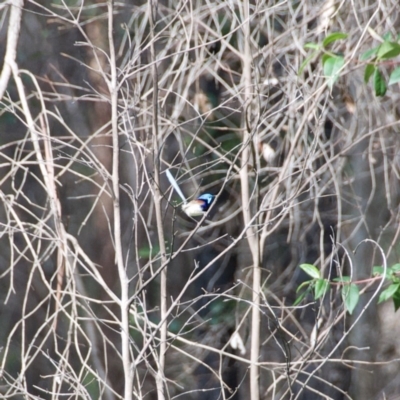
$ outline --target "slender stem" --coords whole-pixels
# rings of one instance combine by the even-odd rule
[[[11,63],[15,62],[17,53],[17,47],[20,30],[21,18],[22,18],[23,0],[13,0],[9,2],[11,8],[10,13],[8,29],[7,34],[7,42],[6,53],[4,57],[4,63],[2,71],[0,77],[0,98],[1,100],[7,87],[8,82],[11,75],[12,67]]]
[[[108,83],[111,100],[111,119],[112,131],[113,153],[112,175],[113,197],[114,231],[114,238],[117,266],[121,290],[120,306],[121,310],[121,348],[124,374],[124,400],[132,400],[133,384],[133,372],[130,353],[129,330],[129,280],[124,266],[122,249],[121,236],[120,202],[119,185],[119,146],[118,123],[118,88],[115,52],[113,37],[113,0],[108,0],[108,33],[110,58],[111,78]]]
[[[162,196],[160,190],[160,171],[159,152],[160,148],[158,122],[158,75],[155,51],[155,15],[157,8],[157,0],[149,0],[148,4],[150,17],[150,34],[151,38],[150,51],[152,70],[153,92],[153,117],[152,126],[153,146],[154,180],[153,191],[158,237],[161,256],[161,262],[164,266],[167,261],[164,232],[161,207]],[[160,318],[162,322],[160,328],[160,347],[158,363],[158,370],[156,379],[158,400],[164,400],[164,376],[165,358],[167,334],[167,323],[166,319],[167,311],[167,268],[163,268],[160,275],[161,280],[160,285]]]
[[[244,88],[244,107],[242,121],[243,136],[241,166],[240,174],[242,205],[244,222],[248,241],[252,256],[253,266],[252,307],[251,345],[250,386],[250,396],[251,400],[259,400],[259,368],[258,364],[259,360],[260,332],[260,298],[261,276],[259,242],[257,230],[251,224],[251,211],[249,185],[248,165],[251,155],[251,136],[247,122],[247,111],[249,110],[253,95],[251,74],[252,56],[250,46],[250,27],[249,4],[248,0],[243,0],[243,22],[244,44],[244,55],[242,59]]]

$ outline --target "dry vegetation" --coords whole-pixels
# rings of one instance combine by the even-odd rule
[[[57,1],[10,0],[1,5],[1,53],[5,59],[0,81],[0,307],[0,392],[3,399],[241,399],[398,399],[400,395],[398,334],[400,327],[392,303],[377,304],[385,280],[371,280],[372,266],[389,266],[399,262],[400,138],[399,84],[391,86],[385,96],[379,99],[362,79],[365,66],[359,55],[379,43],[379,35],[400,33],[398,0],[366,1],[177,1]],[[296,288],[309,277],[298,267],[303,263],[315,264],[326,279],[347,275],[361,288],[360,300],[352,316],[346,312],[338,283],[316,302],[311,294],[295,307]],[[335,42],[331,51],[343,54],[346,62],[332,91],[328,86],[318,56],[298,75],[299,68],[309,53],[303,46],[308,42],[320,43],[329,32],[347,32],[348,39]],[[190,219],[181,211],[180,200],[165,177],[169,168],[189,200],[207,191],[217,197],[206,217]],[[398,58],[381,65],[387,75]]]

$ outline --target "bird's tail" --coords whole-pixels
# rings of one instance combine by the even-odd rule
[[[167,178],[175,190],[181,198],[184,204],[188,203],[185,197],[179,186],[169,170],[168,168],[166,171]]]

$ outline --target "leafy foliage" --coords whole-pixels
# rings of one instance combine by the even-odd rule
[[[387,86],[400,82],[400,67],[394,68],[390,74],[387,82],[382,72],[382,66],[386,66],[386,61],[394,59],[400,55],[400,43],[399,36],[394,42],[391,35],[387,34],[380,38],[381,44],[366,51],[360,55],[360,62],[366,62],[364,76],[364,80],[367,84],[373,75],[373,85],[376,96],[384,96],[387,91]],[[340,54],[336,54],[328,51],[327,47],[337,41],[347,39],[348,35],[341,32],[338,32],[327,35],[324,39],[321,44],[311,43],[307,43],[304,48],[313,50],[313,53],[304,60],[299,69],[299,74],[303,73],[305,67],[316,57],[321,55],[324,75],[326,78],[328,86],[331,89],[341,74],[345,65],[345,57]],[[375,32],[373,36],[378,36]]]
[[[321,44],[312,43],[308,43],[303,47],[314,50],[313,53],[304,60],[299,69],[299,74],[301,74],[308,63],[313,59],[321,54],[322,54],[322,62],[324,75],[326,78],[328,86],[331,89],[339,77],[342,70],[345,64],[345,60],[343,55],[333,53],[329,51],[328,47],[337,41],[346,39],[348,36],[347,34],[340,32],[335,32],[325,37]]]
[[[327,279],[322,279],[320,272],[317,267],[311,264],[301,264],[300,268],[309,275],[313,279],[304,282],[298,287],[297,292],[304,290],[296,299],[294,305],[298,305],[313,289],[315,301],[325,295],[331,287],[331,282]],[[391,281],[390,285],[379,294],[378,304],[391,299],[392,298],[396,312],[400,307],[400,264],[396,264],[387,268],[384,279]],[[360,292],[359,283],[351,281],[351,277],[346,276],[334,279],[335,284],[339,284],[342,286],[341,293],[344,305],[349,314],[353,313],[360,299]],[[378,279],[381,280],[385,271],[383,267],[377,266],[373,268],[373,277],[371,281]],[[364,284],[369,282],[362,282]]]
[[[394,304],[396,312],[400,307],[400,264],[398,263],[387,268],[385,278],[392,282],[389,286],[381,292],[379,298],[378,303],[380,303],[392,299]],[[384,274],[384,267],[374,267],[373,272],[375,276],[380,276]]]

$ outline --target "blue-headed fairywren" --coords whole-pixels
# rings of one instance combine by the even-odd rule
[[[188,216],[192,217],[197,216],[201,216],[207,212],[213,201],[215,197],[215,196],[208,193],[206,193],[191,201],[182,205],[183,210]]]
[[[169,181],[183,201],[182,209],[189,217],[202,216],[207,212],[215,198],[215,196],[209,193],[203,194],[196,199],[192,200],[193,201],[188,202],[183,194],[176,181],[173,177],[169,170],[167,168],[166,173]]]

